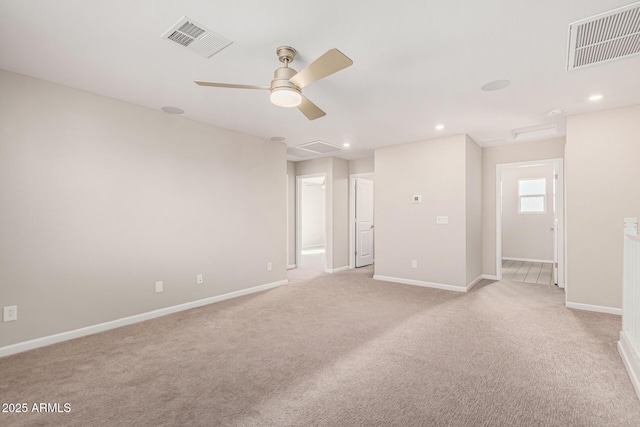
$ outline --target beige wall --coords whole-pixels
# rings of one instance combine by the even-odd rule
[[[554,223],[555,216],[553,204],[554,164],[547,165],[506,168],[502,169],[502,252],[503,258],[515,258],[553,262],[554,254],[554,243],[553,234],[550,230]],[[538,178],[546,178],[546,195],[545,199],[546,213],[519,213],[519,203],[518,182],[522,179],[535,179]]]
[[[640,181],[640,105],[630,107],[567,117],[567,161],[566,170],[567,192],[567,301],[571,303],[588,304],[616,308],[621,308],[622,299],[623,217],[640,217],[640,198],[637,186]]]
[[[349,176],[349,161],[337,158],[332,158],[332,171],[333,201],[332,205],[333,213],[333,268],[336,269],[349,266]]]
[[[375,171],[376,175],[375,192],[376,250],[375,275],[455,286],[466,286],[466,233],[465,158],[466,135],[456,136],[377,149],[375,155]],[[436,216],[448,216],[449,225],[436,225]],[[421,195],[423,201],[419,205],[412,202],[412,195]],[[411,261],[416,259],[418,268],[412,268]]]
[[[368,157],[370,158],[358,159],[349,161],[349,174],[353,175],[354,174],[366,174],[375,172],[375,164],[374,157]]]
[[[482,218],[483,274],[496,275],[496,165],[501,164],[545,159],[564,158],[564,137],[546,140],[483,148],[483,177],[482,181],[483,191],[482,209],[483,213]]]
[[[468,136],[466,136],[465,149],[466,212],[466,283],[467,285],[473,282],[482,275],[482,149]]]
[[[0,70],[0,278],[0,306],[18,305],[19,320],[0,323],[0,346],[7,345],[286,279],[286,236],[285,145],[229,131],[130,104]],[[155,281],[164,281],[164,292],[155,294]],[[204,274],[204,284],[196,285],[196,274]],[[273,262],[273,271],[267,271],[266,263]]]
[[[288,191],[287,200],[287,221],[288,219],[287,228],[287,261],[288,267],[292,267],[296,265],[296,162],[287,161],[287,187]]]

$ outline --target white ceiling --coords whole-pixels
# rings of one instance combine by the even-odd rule
[[[337,155],[347,159],[370,156],[374,148],[465,132],[482,145],[512,142],[511,129],[556,122],[562,136],[565,116],[640,103],[640,55],[567,73],[566,68],[568,24],[633,2],[629,0],[409,0],[239,1],[164,0],[106,1],[89,0],[1,0],[0,5],[0,68],[156,109],[169,105],[185,109],[184,117],[266,138],[282,136],[291,147],[319,139],[338,145],[348,142],[352,145]],[[327,116],[310,122],[299,111],[273,106],[266,91],[198,87],[193,79],[268,86],[274,70],[281,65],[274,51],[280,45],[291,45],[299,51],[292,67],[299,70],[333,46],[352,58],[355,65],[303,89],[306,96],[327,112]],[[207,60],[160,36],[184,15],[233,41],[232,45]],[[480,91],[482,84],[499,79],[511,80],[509,88],[494,92]],[[600,102],[591,102],[586,98],[594,92],[605,95]],[[565,115],[550,117],[546,114],[553,109],[563,109]],[[441,132],[433,129],[438,122],[447,126]]]

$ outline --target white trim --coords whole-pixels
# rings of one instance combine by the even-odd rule
[[[194,301],[160,309],[90,326],[18,343],[2,347],[0,347],[0,358],[29,350],[109,330],[129,325],[183,311],[242,296],[271,289],[288,283],[287,279],[270,283],[199,300]]]
[[[410,285],[439,289],[451,291],[462,292],[467,292],[469,287],[456,286],[454,285],[436,283],[416,280],[391,277],[387,276],[375,275],[372,277],[376,280],[391,282]]]
[[[620,339],[617,345],[617,347],[622,359],[630,379],[639,399],[640,397],[640,356],[634,349],[625,332],[624,331],[620,333]]]
[[[287,270],[293,269],[297,268],[297,264],[292,264],[287,266]]]
[[[335,273],[343,271],[349,270],[352,268],[348,265],[346,266],[344,266],[333,269],[327,269],[326,267],[324,271],[328,273]]]
[[[356,178],[369,178],[367,179],[375,178],[375,172],[369,173],[350,174],[349,183],[349,265],[351,268],[355,268],[355,236],[356,232],[355,225],[355,196]],[[375,183],[374,185],[374,201],[375,199]],[[375,220],[375,205],[374,207],[374,222]],[[374,246],[375,244],[375,237],[374,239]]]
[[[471,290],[475,285],[483,279],[482,275],[480,275],[472,282],[466,286],[466,290],[467,292]]]
[[[498,280],[496,276],[494,275],[481,274],[481,275],[468,285],[467,284],[466,290],[467,292],[471,290],[476,284],[482,280]]]
[[[570,302],[566,301],[566,307],[569,308],[587,311],[606,313],[616,315],[622,315],[622,309],[610,307],[586,304]]]
[[[549,263],[553,264],[554,261],[552,260],[529,259],[523,258],[507,257],[503,257],[502,260],[513,261],[535,262],[538,263]]]

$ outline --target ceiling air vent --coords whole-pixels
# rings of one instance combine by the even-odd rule
[[[626,6],[569,24],[569,48],[567,69],[570,71],[594,64],[601,63],[633,55],[640,53],[640,1]]]
[[[297,146],[299,148],[313,152],[319,154],[324,154],[336,151],[341,151],[342,149],[340,147],[333,145],[321,140],[311,142],[307,143]]]
[[[201,56],[208,58],[230,45],[233,42],[186,17],[182,17],[179,21],[163,34],[162,38],[176,43]]]

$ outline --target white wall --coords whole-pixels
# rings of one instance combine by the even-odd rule
[[[640,179],[640,104],[629,107],[568,117],[567,122],[566,172],[567,194],[567,302],[615,308],[620,308],[622,303],[623,217],[640,217],[640,200],[638,186]]]
[[[555,216],[553,204],[554,164],[546,164],[548,165],[506,168],[502,169],[502,215],[503,237],[502,248],[503,258],[514,258],[532,260],[541,260],[552,262],[554,255],[554,244],[553,233],[549,230],[553,227]],[[518,207],[519,202],[518,183],[520,179],[535,179],[544,177],[546,181],[545,213],[518,213]]]
[[[286,279],[286,244],[285,145],[218,128],[111,99],[0,70],[0,306],[18,305],[19,320],[0,323],[0,347],[243,289]],[[164,281],[164,293],[155,293],[155,281]],[[196,274],[204,274],[204,284],[196,285]],[[266,263],[273,262],[273,271],[267,271]]]
[[[564,157],[565,138],[556,138],[546,140],[483,148],[482,211],[482,218],[483,274],[496,275],[496,165],[501,164],[537,160],[560,158]]]
[[[377,149],[375,153],[375,180],[376,255],[375,274],[380,276],[460,287],[467,286],[466,249],[466,184],[465,173],[466,153],[466,134],[449,137]],[[436,225],[436,216],[448,216],[449,225]],[[423,202],[419,204],[412,203],[412,195],[421,195]],[[417,260],[417,268],[412,268],[412,260]]]

